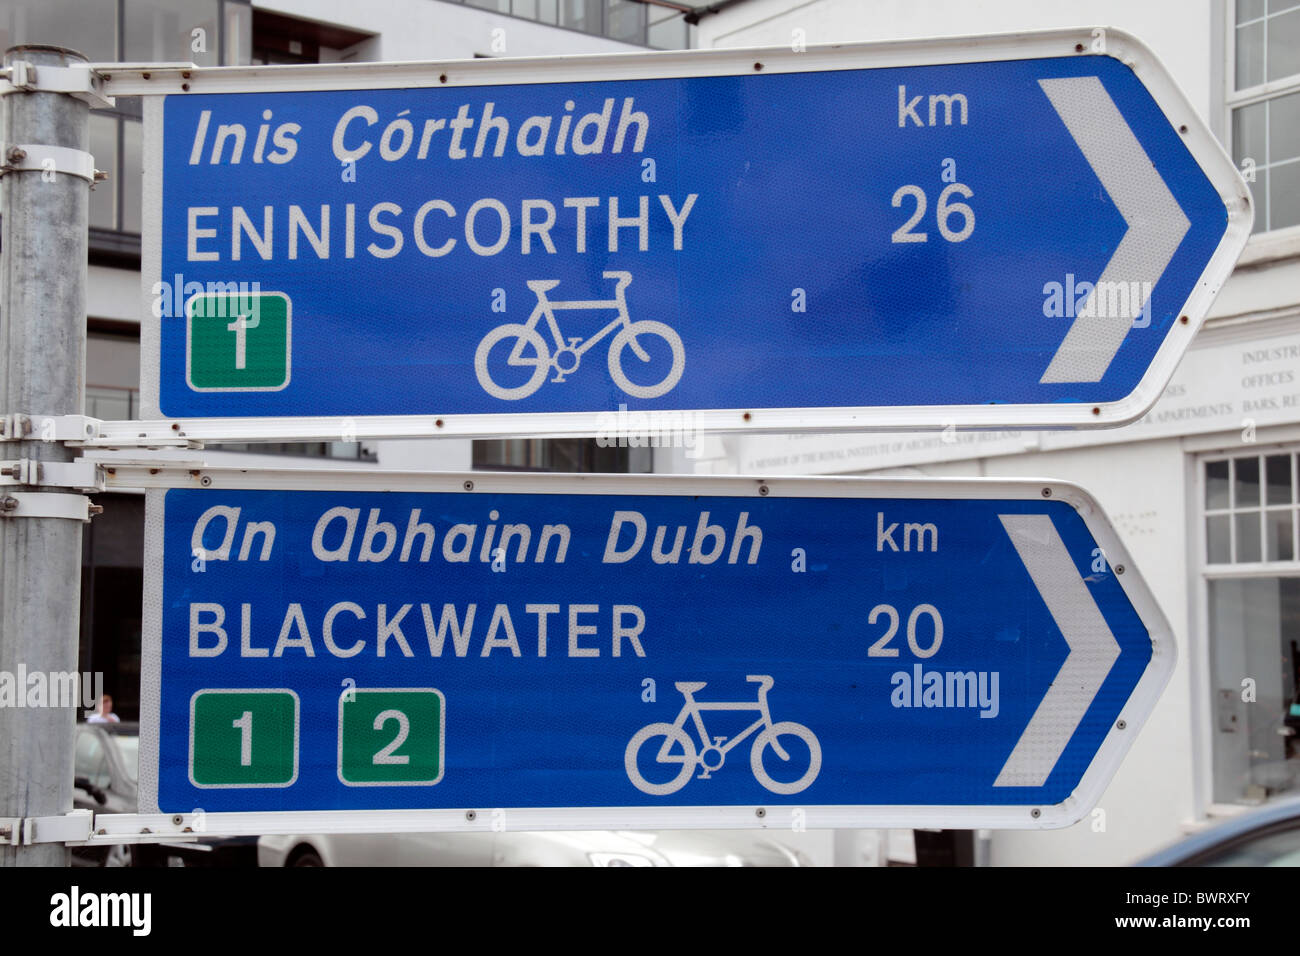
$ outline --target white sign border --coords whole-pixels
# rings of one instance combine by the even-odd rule
[[[1097,501],[1075,484],[1049,479],[1020,479],[673,476],[347,471],[311,474],[302,471],[196,467],[180,469],[144,463],[116,465],[108,488],[147,488],[141,682],[139,815],[96,815],[95,827],[109,843],[150,830],[153,840],[184,834],[186,826],[208,836],[283,833],[424,832],[502,828],[502,820],[489,821],[493,809],[504,809],[504,830],[723,828],[788,829],[798,809],[807,828],[949,827],[953,828],[1044,829],[1072,826],[1096,806],[1173,673],[1177,654],[1172,628]],[[714,497],[991,499],[1064,501],[1075,509],[1112,567],[1125,569],[1115,577],[1151,635],[1153,657],[1073,793],[1057,805],[927,806],[834,806],[784,802],[750,806],[548,808],[468,807],[454,810],[304,811],[160,814],[157,806],[160,718],[164,495],[167,488],[430,492],[472,494],[642,495]]]
[[[1136,421],[1156,403],[1250,237],[1254,214],[1250,192],[1231,159],[1154,53],[1138,39],[1115,28],[1083,28],[965,38],[817,45],[797,53],[785,47],[409,63],[330,64],[278,67],[198,67],[191,65],[125,64],[99,66],[107,95],[144,95],[144,195],[142,252],[142,324],[141,404],[144,418],[159,421],[105,423],[94,445],[142,444],[144,439],[176,438],[176,432],[159,411],[160,330],[152,315],[154,284],[161,282],[162,152],[163,95],[478,86],[580,82],[805,72],[1099,55],[1117,58],[1136,73],[1222,198],[1229,218],[1223,237],[1137,387],[1120,400],[1100,403],[682,410],[701,431],[742,432],[849,431],[961,428],[986,429],[1029,427],[1076,428],[1113,427]],[[178,418],[188,439],[244,441],[329,440],[346,433],[354,440],[493,435],[574,436],[598,434],[612,410],[603,412],[286,418]],[[1099,36],[1105,53],[1092,50]]]

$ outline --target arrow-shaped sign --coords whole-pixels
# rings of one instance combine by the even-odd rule
[[[1083,316],[1077,317],[1040,381],[1046,383],[1100,382],[1137,319],[1146,317],[1152,289],[1160,281],[1191,224],[1097,76],[1038,81],[1126,223],[1127,230],[1092,290],[1084,295]],[[1130,294],[1129,309],[1107,309],[1099,299],[1113,288],[1126,288]]]
[[[720,51],[543,60],[206,71],[152,71],[148,81],[114,70],[111,93],[147,95],[146,264],[152,320],[145,325],[144,417],[186,417],[185,437],[336,437],[343,417],[352,435],[628,433],[641,412],[697,430],[1112,425],[1138,418],[1159,396],[1251,231],[1250,195],[1227,156],[1157,60],[1137,40],[1112,30],[788,50]],[[187,352],[187,301],[282,294],[296,318],[285,374],[232,363],[233,343],[208,335]],[[175,435],[169,426],[132,424],[104,440]]]
[[[1000,520],[1069,648],[1068,655],[993,785],[1040,787],[1048,779],[1089,707],[1093,704],[1121,649],[1048,515],[1000,515]]]
[[[319,475],[232,469],[164,470],[118,467],[112,481],[157,488],[147,500],[148,546],[163,570],[147,582],[144,671],[161,698],[142,702],[142,805],[168,814],[201,805],[210,813],[402,810],[384,821],[406,830],[464,826],[466,807],[503,807],[506,826],[752,826],[759,806],[769,826],[785,826],[797,808],[808,826],[1057,826],[1076,821],[1096,803],[1173,669],[1173,649],[1166,623],[1096,502],[1071,485],[1025,481],[733,479],[331,473]]]

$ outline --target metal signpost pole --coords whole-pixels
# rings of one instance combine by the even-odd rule
[[[88,104],[67,89],[85,58],[74,52],[49,46],[22,46],[5,53],[10,85],[4,98],[0,207],[3,223],[0,252],[0,412],[5,418],[5,441],[0,444],[7,472],[28,465],[22,485],[0,488],[0,671],[13,675],[13,700],[4,700],[4,733],[0,737],[0,866],[67,865],[68,851],[61,843],[31,843],[37,822],[72,810],[74,723],[80,692],[72,702],[50,698],[49,676],[77,673],[80,571],[85,498],[43,487],[40,466],[71,460],[72,452],[59,441],[49,420],[33,422],[30,416],[81,415],[83,404],[88,205]],[[29,695],[30,682],[18,675],[44,675],[45,693]]]

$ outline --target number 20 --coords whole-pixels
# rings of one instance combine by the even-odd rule
[[[923,659],[932,657],[937,653],[941,645],[943,636],[943,624],[939,611],[931,604],[920,604],[913,609],[907,620],[907,640],[910,648],[915,656]],[[882,615],[890,619],[886,633],[868,648],[868,656],[895,658],[899,656],[899,649],[887,646],[897,633],[900,619],[897,609],[890,605],[880,604],[872,609],[868,617],[868,623],[874,625]],[[917,621],[922,614],[929,615],[933,624],[933,636],[929,647],[924,649],[919,646],[917,639]]]

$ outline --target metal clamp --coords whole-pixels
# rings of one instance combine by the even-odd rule
[[[42,843],[80,843],[89,840],[93,825],[93,813],[86,809],[75,809],[64,815],[43,817],[11,818],[0,818],[0,845],[30,845]]]
[[[46,416],[12,413],[7,415],[0,415],[0,442],[37,440],[50,442],[61,441],[86,441],[98,437],[101,420],[81,415]]]
[[[79,459],[69,462],[25,458],[0,462],[0,486],[11,485],[36,486],[68,488],[84,491],[104,491],[104,475],[100,464],[87,459]]]
[[[58,843],[83,842],[89,839],[93,825],[93,812],[86,809],[76,809],[64,815],[44,817],[30,817],[23,820],[22,835],[23,845],[46,843]]]
[[[61,518],[89,522],[92,514],[92,506],[89,498],[81,495],[58,492],[0,492],[0,519],[21,518]],[[100,511],[97,505],[94,514]]]
[[[29,144],[10,144],[0,149],[3,159],[0,165],[0,176],[17,172],[61,173],[86,180],[92,187],[107,178],[108,173],[95,169],[93,156],[89,152],[61,146]]]
[[[21,92],[42,92],[67,94],[84,101],[93,107],[111,107],[116,102],[112,97],[102,94],[103,78],[88,65],[66,66],[36,65],[28,61],[16,60],[0,79],[0,96]]]

